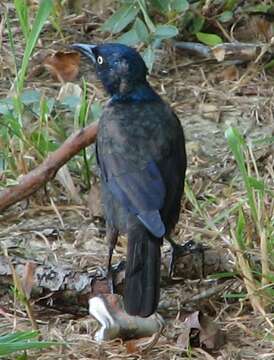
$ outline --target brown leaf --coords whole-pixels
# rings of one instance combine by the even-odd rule
[[[195,343],[195,346],[199,345],[199,336],[200,326],[199,317],[200,311],[196,311],[192,313],[181,313],[180,319],[182,322],[180,325],[180,332],[177,338],[176,344],[183,350],[187,349],[189,345]]]
[[[66,163],[62,168],[60,168],[56,175],[56,179],[60,182],[67,191],[68,195],[72,200],[78,204],[81,204],[81,198],[79,192],[76,187],[73,180],[70,172]]]
[[[192,342],[194,341],[198,343],[196,344],[204,347],[204,348],[213,350],[218,349],[224,344],[225,340],[224,332],[220,330],[217,324],[209,317],[205,315],[198,311],[196,311],[186,316],[182,315],[182,319],[184,319],[182,329],[182,333],[178,337],[177,341],[177,345],[184,349],[188,346],[190,341]]]
[[[220,111],[217,105],[210,103],[201,103],[199,106],[199,110],[203,117],[218,122],[220,117]]]
[[[187,316],[184,320],[184,324],[191,329],[196,329],[200,330],[201,329],[199,317],[200,313],[199,311],[195,311]]]
[[[234,65],[233,65],[226,67],[218,76],[218,80],[223,81],[221,80],[230,81],[234,81],[239,79],[239,73],[238,68]]]
[[[225,342],[225,336],[224,332],[220,330],[218,326],[213,320],[213,319],[207,316],[201,314],[200,316],[200,320],[201,328],[199,338],[200,336],[200,342],[201,346],[203,346],[207,349],[216,350],[223,346]]]
[[[237,41],[242,42],[269,42],[274,35],[272,23],[265,15],[258,14],[248,15],[245,20],[240,22],[239,26],[235,27],[234,33],[234,37]]]
[[[126,349],[128,354],[130,354],[137,353],[139,350],[138,345],[136,340],[130,340],[126,342]]]
[[[178,337],[176,343],[177,346],[184,350],[188,348],[190,340],[190,331],[191,331],[190,327],[183,324],[181,332]]]
[[[32,290],[34,282],[34,274],[36,266],[37,265],[33,262],[27,262],[25,266],[24,272],[22,280],[22,287],[24,291],[25,295],[27,299],[30,299],[31,290]]]
[[[90,211],[92,217],[102,217],[103,215],[102,207],[101,202],[100,190],[100,186],[99,182],[95,182],[91,187],[88,197],[88,207]]]
[[[273,30],[272,23],[264,18],[263,17],[259,17],[255,19],[255,25],[257,28],[257,32],[262,36],[262,40],[266,41],[266,42],[270,41],[270,40],[273,35]]]
[[[79,70],[80,58],[80,54],[75,52],[56,52],[55,54],[49,55],[44,59],[43,64],[50,73],[52,77],[60,82],[71,81],[75,79],[78,74]]]
[[[42,64],[38,64],[38,65],[33,66],[28,75],[28,80],[34,79],[35,78],[41,75],[45,72],[45,68]]]
[[[213,54],[217,60],[219,62],[223,61],[225,57],[226,53],[224,48],[218,47],[216,47],[212,49]]]

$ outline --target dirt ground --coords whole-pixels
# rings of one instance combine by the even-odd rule
[[[216,249],[231,260],[231,268],[235,268],[230,228],[235,216],[232,210],[243,194],[235,164],[227,145],[224,133],[229,126],[235,126],[249,139],[261,138],[272,133],[274,128],[273,115],[274,94],[273,89],[273,74],[256,69],[251,72],[248,65],[238,65],[236,75],[225,81],[225,71],[231,64],[204,60],[173,49],[172,43],[168,43],[157,52],[157,59],[154,70],[149,79],[153,86],[172,106],[182,122],[186,136],[188,159],[187,181],[196,199],[193,203],[185,197],[180,218],[174,238],[179,243],[194,240]],[[36,317],[44,338],[67,342],[67,346],[29,354],[29,359],[43,360],[50,359],[207,359],[229,360],[243,359],[274,359],[274,340],[266,321],[261,315],[254,314],[248,300],[226,295],[245,293],[244,284],[240,277],[234,277],[228,289],[209,297],[201,298],[196,302],[180,307],[180,300],[185,292],[196,294],[215,286],[217,282],[185,279],[165,287],[162,291],[159,309],[166,320],[166,326],[156,345],[146,352],[134,354],[126,343],[119,340],[98,344],[93,339],[94,332],[99,328],[97,322],[88,315],[82,317],[51,310],[49,297],[47,307],[35,306]],[[87,191],[82,193],[83,202],[77,205],[66,200],[66,193],[56,182],[47,185],[54,200],[54,207],[42,190],[31,198],[29,203],[21,202],[0,215],[0,245],[8,248],[9,254],[56,264],[65,264],[76,270],[89,271],[105,263],[107,248],[104,238],[104,224],[92,220],[87,204]],[[75,41],[87,42],[102,41],[102,36],[97,25],[103,21],[104,16],[87,12],[80,26],[65,20],[62,25],[63,35],[57,34],[49,25],[42,36],[35,56],[43,51],[62,50]],[[182,347],[179,336],[182,332],[182,314],[197,310],[208,316],[217,324],[222,340],[220,344],[214,343],[213,349],[201,348],[194,343],[186,352]],[[0,307],[10,314],[9,318],[1,318],[0,333],[14,329],[14,320],[12,315],[16,314],[16,325],[18,329],[26,329],[30,326],[23,308],[9,296],[1,293]],[[25,86],[30,89],[42,89],[47,94],[56,95],[63,85],[53,80],[48,73],[27,80]],[[81,72],[76,81],[81,86],[81,75],[90,83],[89,90],[90,94],[103,102],[106,98],[88,65],[81,60]],[[3,43],[5,50],[2,57],[1,92],[0,96],[4,98],[8,94],[13,73],[9,64],[7,43]],[[114,263],[125,257],[126,241],[122,238],[119,242],[114,255]],[[273,154],[264,159],[260,165],[262,169],[268,166],[273,168]],[[269,149],[263,147],[255,155],[262,158]],[[169,257],[169,245],[164,243],[162,254]],[[19,46],[20,33],[16,49],[21,57],[24,49]],[[88,25],[94,28],[90,34],[82,30]],[[80,189],[80,179],[75,177],[75,182]],[[272,322],[273,314],[266,314]]]

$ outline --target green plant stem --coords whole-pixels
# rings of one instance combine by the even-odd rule
[[[150,31],[150,32],[154,33],[156,29],[148,14],[146,9],[143,0],[137,0],[140,8],[143,14],[144,18],[145,21]]]

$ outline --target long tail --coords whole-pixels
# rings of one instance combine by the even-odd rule
[[[127,262],[125,279],[124,302],[127,313],[131,315],[137,315],[143,317],[149,316],[156,311],[158,305],[160,292],[160,275],[161,253],[160,248],[162,241],[162,239],[154,237],[139,221],[129,225],[128,232],[128,241]]]

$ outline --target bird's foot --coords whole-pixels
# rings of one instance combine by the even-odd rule
[[[168,274],[170,279],[172,279],[172,278],[174,271],[175,262],[178,257],[186,256],[187,255],[201,250],[200,247],[198,251],[198,247],[202,246],[198,244],[195,241],[191,240],[182,245],[180,245],[176,243],[170,238],[168,240],[171,245],[172,248]]]
[[[110,293],[110,294],[114,294],[114,278],[112,269],[109,269],[106,274],[107,285],[109,289]]]
[[[109,293],[112,294],[114,294],[115,290],[116,274],[122,273],[120,272],[126,269],[125,268],[126,263],[123,259],[123,261],[121,261],[116,264],[109,266],[109,263],[106,268],[100,268],[101,277],[107,281],[107,288],[109,289]]]

